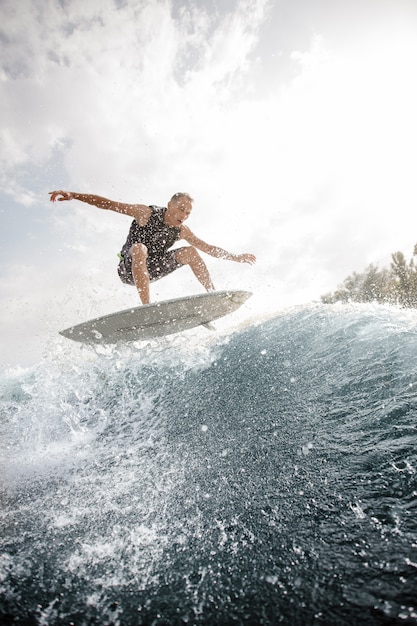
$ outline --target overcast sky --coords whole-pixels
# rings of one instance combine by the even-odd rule
[[[417,239],[417,1],[411,0],[21,0],[0,0],[0,183],[0,291],[0,367],[31,364],[56,347],[58,330],[95,316],[140,304],[135,289],[123,285],[116,276],[117,257],[131,220],[76,202],[49,204],[48,191],[61,188],[106,196],[116,200],[164,205],[175,191],[188,191],[196,201],[188,225],[200,238],[235,252],[254,252],[259,259],[255,267],[206,258],[217,289],[240,288],[255,291],[254,303],[266,313],[319,299],[322,294],[335,289],[350,272],[363,270],[371,263],[388,266],[391,252],[402,250],[409,258]],[[152,298],[158,300],[202,291],[187,268],[152,286]]]

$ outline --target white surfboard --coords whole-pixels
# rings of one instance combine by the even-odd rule
[[[60,331],[61,335],[72,340],[88,344],[109,344],[150,339],[183,331],[201,325],[206,325],[210,322],[238,309],[252,294],[245,291],[217,291],[169,300],[125,310],[94,319]]]

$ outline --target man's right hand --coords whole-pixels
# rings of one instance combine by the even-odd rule
[[[56,200],[61,201],[72,200],[74,195],[70,192],[65,191],[61,190],[56,190],[58,191],[49,192],[50,196],[50,200],[51,202],[55,202]]]

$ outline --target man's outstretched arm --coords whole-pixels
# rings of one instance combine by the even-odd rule
[[[67,201],[75,199],[104,210],[110,210],[133,217],[140,225],[145,225],[148,221],[152,211],[148,206],[140,204],[130,204],[117,202],[98,195],[90,194],[86,194],[61,190],[50,192],[50,201],[55,202],[56,200],[61,201]]]
[[[181,237],[196,248],[209,255],[217,258],[244,263],[254,264],[256,261],[255,255],[251,254],[237,254],[231,253],[219,247],[207,243],[195,236],[188,227],[182,225],[181,232]]]

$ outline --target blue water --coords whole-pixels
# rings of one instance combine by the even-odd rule
[[[234,332],[177,336],[158,342],[97,352],[66,344],[33,369],[5,376],[0,384],[2,517],[2,554],[0,564],[0,624],[72,625],[291,624],[298,625],[417,624],[417,312],[374,306],[310,306],[289,310],[270,320]]]

